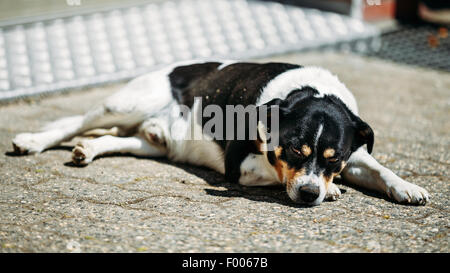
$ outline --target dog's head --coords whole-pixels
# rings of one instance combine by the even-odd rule
[[[289,196],[294,202],[316,205],[323,201],[329,185],[338,174],[343,170],[350,155],[362,145],[367,144],[368,153],[372,151],[374,140],[374,134],[369,125],[364,122],[347,108],[341,100],[332,95],[319,96],[315,89],[306,87],[299,90],[294,90],[284,99],[275,99],[266,104],[270,106],[277,105],[279,109],[279,145],[272,150],[265,153],[269,162],[275,169],[279,179],[286,187]]]

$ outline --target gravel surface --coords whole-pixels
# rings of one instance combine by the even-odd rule
[[[269,60],[324,66],[336,73],[355,95],[359,103],[362,118],[370,124],[376,133],[373,156],[402,177],[427,189],[431,195],[431,203],[424,206],[407,206],[394,203],[377,194],[346,186],[343,180],[338,186],[345,194],[336,202],[324,202],[319,206],[306,208],[292,204],[282,188],[248,188],[227,183],[222,176],[206,169],[156,160],[126,156],[110,156],[99,158],[83,169],[70,165],[70,150],[76,139],[59,147],[35,156],[12,156],[11,140],[16,133],[36,130],[46,122],[62,116],[82,113],[103,98],[122,86],[116,85],[51,97],[38,101],[30,101],[0,106],[0,252],[279,252],[449,252],[449,209],[450,121],[450,73],[404,66],[362,57],[329,53],[308,53],[274,57]]]

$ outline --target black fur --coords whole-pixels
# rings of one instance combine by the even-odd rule
[[[280,74],[294,68],[299,68],[299,65],[280,63],[267,63],[263,64],[251,63],[237,63],[228,65],[219,71],[218,68],[221,63],[213,62],[203,63],[176,67],[169,75],[173,97],[175,98],[178,103],[191,107],[194,102],[194,97],[202,97],[202,110],[211,103],[217,105],[225,112],[226,105],[241,105],[246,106],[255,104],[259,97],[263,88],[273,79]],[[225,127],[221,139],[214,139],[225,151],[227,145],[226,136],[228,132]],[[210,118],[205,117],[202,121],[202,127]],[[226,115],[223,116],[223,124],[226,124]],[[234,130],[235,135],[237,131],[235,126]],[[234,124],[237,124],[235,116]]]
[[[353,114],[342,101],[333,95],[326,95],[322,98],[318,98],[313,95],[317,92],[308,87],[303,90],[294,90],[280,105],[280,145],[283,149],[280,158],[288,163],[289,167],[294,168],[299,170],[305,168],[307,173],[312,172],[316,174],[322,173],[327,176],[340,171],[341,161],[347,161],[351,154],[361,146],[367,144],[370,153],[373,146],[374,137],[372,129],[358,117]],[[301,150],[302,145],[306,145],[312,148],[312,156],[303,157],[294,152],[292,148]],[[335,154],[336,162],[331,162],[323,157],[323,152],[329,148],[335,149]],[[318,141],[317,150],[313,147],[320,124],[324,127]]]
[[[267,63],[263,64],[251,63],[236,63],[228,65],[219,71],[217,68],[221,63],[214,62],[204,63],[176,67],[169,75],[173,95],[178,103],[192,107],[194,101],[194,97],[202,97],[204,103],[204,107],[209,104],[215,104],[220,106],[224,109],[226,105],[248,105],[255,104],[262,90],[267,84],[271,80],[280,74],[289,70],[301,67],[298,65],[279,63]]]

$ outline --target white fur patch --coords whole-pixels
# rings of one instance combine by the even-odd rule
[[[241,164],[240,169],[241,177],[240,175],[239,183],[246,186],[263,186],[281,184],[278,181],[278,177],[274,168],[267,161],[265,155],[249,154],[244,160]]]
[[[335,201],[339,198],[340,198],[342,194],[341,193],[340,189],[333,183],[330,183],[328,186],[327,192],[325,196],[325,199],[331,201]]]
[[[301,88],[307,86],[309,86],[316,89],[319,93],[318,97],[321,97],[326,94],[334,95],[342,100],[353,113],[357,114],[358,112],[356,101],[350,91],[346,88],[344,84],[340,82],[338,78],[327,70],[317,67],[304,67],[300,68],[294,69],[285,72],[279,75],[269,82],[263,90],[261,95],[256,104],[259,105],[266,103],[275,98],[285,99],[292,90]]]
[[[387,194],[391,198],[401,203],[420,204],[426,204],[429,200],[429,193],[423,188],[408,182],[399,177],[390,170],[379,163],[362,147],[351,155],[346,167],[342,173],[343,177],[349,182],[358,186],[373,190]]]
[[[175,161],[189,163],[195,165],[205,166],[223,174],[225,173],[224,154],[222,149],[210,136],[203,134],[202,127],[200,126],[198,121],[192,121],[192,118],[196,116],[201,109],[200,105],[195,101],[191,112],[189,112],[187,118],[179,117],[171,121],[171,131],[167,134],[170,138],[166,139],[168,147],[168,157]],[[173,109],[172,113],[177,113],[179,106],[173,103]]]
[[[304,175],[298,178],[297,179],[294,183],[294,184],[288,192],[288,194],[292,200],[296,200],[298,196],[298,190],[300,187],[307,186],[317,187],[319,190],[319,195],[314,202],[311,203],[311,205],[317,205],[321,203],[324,199],[326,194],[325,182],[322,176],[318,176],[312,172],[307,175]]]
[[[314,145],[315,150],[317,151],[318,144],[321,134],[322,136],[323,128],[323,124],[320,124],[318,128],[318,130],[315,136]]]

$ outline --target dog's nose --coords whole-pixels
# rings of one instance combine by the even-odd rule
[[[318,186],[313,186],[307,185],[309,186],[303,186],[299,188],[299,197],[303,202],[310,203],[316,200],[319,196],[320,190]]]

